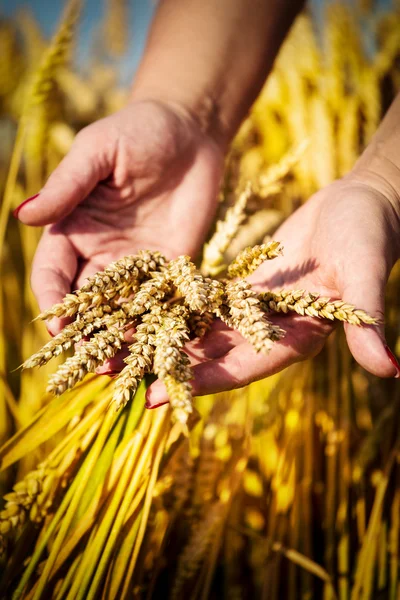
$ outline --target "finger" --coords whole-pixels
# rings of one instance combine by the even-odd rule
[[[191,366],[197,365],[200,362],[225,355],[238,341],[243,341],[240,334],[231,330],[225,331],[226,328],[219,320],[213,324],[213,329],[201,339],[197,339],[187,344],[184,349],[189,357]],[[126,345],[113,358],[109,359],[100,367],[96,370],[96,374],[113,375],[121,371],[127,364],[123,361],[130,353]],[[131,328],[123,335],[128,344],[134,341],[133,334],[135,330]]]
[[[217,358],[225,354],[236,345],[243,342],[243,338],[238,331],[229,328],[219,320],[215,320],[211,328],[202,338],[197,338],[185,345],[184,351],[188,354],[190,361],[192,365],[197,364],[206,360]]]
[[[108,375],[110,376],[118,374],[126,365],[124,359],[128,357],[130,353],[127,346],[121,349],[114,357],[105,361],[101,366],[96,369],[96,373],[100,375]]]
[[[285,316],[271,316],[271,321],[285,331],[285,337],[280,341],[275,343],[268,355],[257,353],[249,343],[245,342],[243,337],[237,332],[229,329],[225,332],[217,330],[209,334],[211,341],[210,348],[205,342],[203,350],[198,353],[199,363],[194,369],[193,394],[201,395],[234,389],[275,373],[294,363],[316,355],[322,348],[327,337],[334,328],[332,322],[295,315]],[[152,408],[167,401],[168,397],[164,385],[158,380],[152,384],[147,392],[147,408]],[[215,338],[221,333],[229,333],[223,342],[218,343]],[[214,352],[215,359],[211,358]]]
[[[193,395],[203,395],[226,391],[242,387],[252,382],[271,375],[296,362],[302,358],[294,347],[280,342],[275,344],[268,355],[258,353],[247,343],[245,342],[235,347],[222,357],[212,360],[203,362],[194,367]],[[149,387],[146,394],[147,408],[153,408],[169,400],[163,383],[158,380]]]
[[[120,372],[126,365],[125,360],[130,354],[129,346],[134,340],[133,335],[136,330],[132,327],[124,332],[124,337],[126,344],[116,353],[114,357],[106,360],[101,366],[96,369],[96,374],[110,375],[114,375]]]
[[[67,237],[51,228],[44,232],[37,248],[32,267],[31,280],[32,289],[39,305],[40,311],[43,311],[49,308],[54,304],[61,302],[65,295],[71,291],[71,284],[75,277],[77,266],[77,256],[73,247]],[[55,318],[47,322],[47,328],[52,335],[59,333],[68,320]]]
[[[344,301],[364,310],[370,315],[378,319],[377,325],[357,327],[353,325],[345,324],[346,339],[350,350],[355,359],[361,366],[374,375],[381,377],[400,377],[400,367],[395,364],[395,360],[388,350],[385,338],[384,323],[384,302],[386,282],[386,274],[371,268],[367,274],[362,269],[359,274],[353,277],[351,282],[344,286],[341,294]]]
[[[216,320],[212,325],[211,330],[201,339],[198,338],[191,342],[185,345],[185,351],[189,358],[192,367],[204,362],[223,356],[229,352],[235,345],[243,343],[243,338],[237,331],[227,328],[220,320]],[[165,386],[161,380],[157,380],[149,389],[146,395],[146,408],[153,409],[169,401]]]
[[[57,222],[72,212],[77,205],[84,200],[100,181],[108,177],[111,171],[110,161],[106,153],[99,150],[105,146],[97,139],[96,129],[90,128],[81,131],[76,138],[69,152],[53,172],[39,194],[26,201],[16,209],[14,215],[22,222],[29,225],[39,226]]]
[[[74,289],[78,289],[82,287],[87,281],[87,280],[98,272],[104,270],[105,266],[112,262],[111,258],[108,262],[99,261],[95,258],[88,261],[82,261],[78,269],[73,285]]]

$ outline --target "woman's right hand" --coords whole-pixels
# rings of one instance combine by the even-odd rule
[[[78,134],[70,151],[53,173],[38,195],[18,208],[15,215],[24,224],[35,226],[46,226],[35,256],[32,272],[32,286],[41,311],[58,302],[75,287],[80,287],[85,279],[111,262],[140,249],[159,250],[169,258],[182,254],[195,255],[201,246],[215,214],[218,188],[223,166],[223,152],[215,140],[202,131],[199,124],[179,107],[152,101],[132,102],[124,109],[87,127]],[[58,333],[62,324],[54,318],[48,326],[52,334]]]

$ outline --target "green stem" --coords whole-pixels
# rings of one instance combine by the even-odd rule
[[[87,457],[82,467],[72,485],[69,489],[58,511],[49,526],[38,547],[35,551],[15,593],[12,600],[18,600],[21,596],[43,553],[47,546],[49,540],[56,529],[61,520],[61,526],[54,542],[49,556],[44,569],[39,580],[37,588],[33,600],[37,600],[41,597],[47,582],[49,575],[54,564],[80,500],[85,487],[84,483],[88,480],[97,460],[115,418],[115,414],[114,410],[109,410],[105,417],[103,424],[95,443]]]
[[[141,548],[147,525],[153,497],[153,493],[159,471],[160,463],[164,453],[167,440],[166,421],[169,420],[169,411],[167,412],[163,426],[162,433],[164,436],[157,449],[147,490],[143,508],[143,512],[133,552],[134,553],[125,555],[127,560],[131,556],[127,572],[125,576],[125,581],[121,596],[121,600],[129,597],[131,585],[131,581],[139,553]]]
[[[100,581],[97,574],[104,572],[115,546],[115,543],[123,525],[126,516],[138,487],[141,478],[151,458],[151,454],[158,443],[160,436],[163,432],[166,419],[165,410],[159,409],[154,417],[154,419],[149,436],[143,449],[133,475],[125,492],[122,502],[118,501],[117,509],[119,509],[114,522],[110,523],[112,527],[99,564],[92,562],[92,567],[83,585],[80,586],[76,600],[88,600],[94,596]],[[85,595],[94,568],[96,568],[96,577],[91,586],[87,595]],[[118,494],[116,493],[113,501]]]
[[[67,598],[71,600],[74,598],[85,597],[86,590],[89,585],[94,570],[97,569],[99,557],[101,554],[111,529],[115,527],[114,523],[114,519],[126,491],[126,489],[140,451],[142,440],[139,433],[136,442],[125,464],[116,488],[103,514],[103,518],[99,524],[96,534],[86,547],[80,566],[73,584]]]

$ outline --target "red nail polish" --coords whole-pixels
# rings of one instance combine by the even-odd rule
[[[18,206],[13,212],[13,215],[17,220],[18,218],[19,213],[23,206],[32,201],[39,196],[39,193],[38,193],[33,196],[27,199]]]
[[[168,401],[164,401],[156,404],[155,405],[151,405],[148,401],[146,401],[145,406],[146,409],[155,409],[166,404],[168,404]]]
[[[120,372],[121,371],[114,370],[110,370],[105,372],[100,373],[101,375],[105,375],[111,377],[118,375]]]
[[[395,378],[400,378],[400,365],[397,358],[387,345],[385,345],[385,349],[390,361],[396,369],[397,371]]]

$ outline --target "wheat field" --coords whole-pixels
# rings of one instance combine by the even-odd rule
[[[295,600],[398,600],[400,596],[400,395],[397,381],[374,378],[354,363],[339,325],[321,353],[314,358],[240,390],[196,398],[184,433],[167,405],[151,412],[144,409],[144,392],[152,377],[148,375],[120,411],[109,410],[114,384],[109,378],[90,374],[73,389],[54,397],[46,391],[47,381],[61,362],[23,371],[17,368],[49,340],[43,322],[36,320],[38,309],[29,286],[30,266],[41,231],[23,226],[9,215],[23,199],[36,193],[69,148],[80,128],[122,107],[128,92],[118,86],[115,69],[97,60],[88,77],[81,74],[71,61],[81,9],[81,0],[67,0],[62,19],[51,40],[46,40],[29,11],[0,22],[0,189],[2,199],[0,217],[0,444],[0,489],[3,502],[0,513],[0,597],[31,600],[157,598]],[[374,132],[400,86],[400,8],[395,5],[380,13],[371,3],[326,3],[322,24],[308,11],[300,15],[280,52],[272,73],[230,148],[216,222],[205,245],[199,267],[205,276],[223,276],[240,250],[268,241],[278,225],[314,192],[348,172]],[[119,57],[127,37],[124,1],[109,2],[100,56]],[[387,343],[400,355],[399,268],[395,266],[387,290]]]

